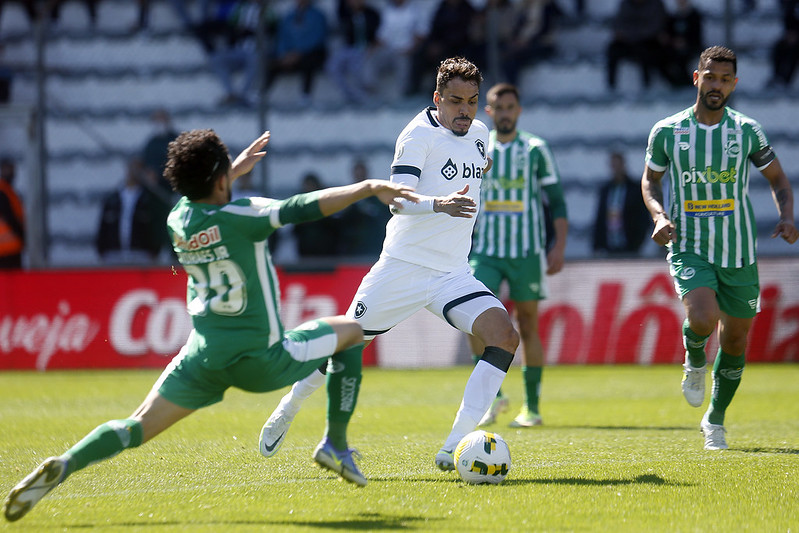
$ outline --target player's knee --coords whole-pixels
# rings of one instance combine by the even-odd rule
[[[495,346],[514,354],[520,342],[520,336],[510,321],[505,324],[492,330],[483,343],[487,346]]]

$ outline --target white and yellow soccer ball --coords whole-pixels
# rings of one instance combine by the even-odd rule
[[[470,484],[499,484],[506,478],[511,466],[511,457],[508,445],[500,435],[482,430],[477,430],[465,435],[456,448],[453,455],[456,468],[462,480]]]

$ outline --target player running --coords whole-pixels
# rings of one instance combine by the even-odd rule
[[[678,295],[682,300],[686,314],[683,330],[683,340],[686,351],[682,389],[688,404],[698,408],[704,402],[707,340],[717,326],[720,345],[714,364],[711,402],[700,424],[706,450],[727,449],[724,423],[725,413],[739,385],[744,367],[747,335],[759,307],[759,283],[756,258],[756,223],[748,194],[750,163],[754,165],[770,183],[779,218],[772,237],[779,236],[792,245],[799,236],[793,217],[793,195],[790,184],[760,124],[725,105],[736,86],[737,59],[733,51],[719,45],[703,50],[692,79],[697,89],[696,103],[691,107],[656,123],[650,133],[642,182],[643,197],[655,224],[652,239],[670,250],[667,258]],[[661,179],[668,170],[671,186],[671,207],[667,210],[664,203]]]

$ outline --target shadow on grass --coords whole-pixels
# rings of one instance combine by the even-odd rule
[[[689,484],[669,481],[657,475],[648,474],[629,479],[610,478],[604,479],[592,479],[572,477],[564,478],[522,479],[515,478],[506,480],[502,485],[525,485],[529,484],[591,486],[645,485],[670,486],[689,486]]]
[[[786,448],[764,447],[754,447],[750,448],[729,448],[733,451],[738,451],[748,453],[759,453],[782,454],[790,454],[799,455],[799,449],[793,448]]]
[[[507,479],[501,484],[504,486],[515,485],[530,485],[534,484],[547,485],[602,486],[631,485],[682,486],[691,486],[686,483],[669,481],[657,475],[651,474],[647,474],[628,479],[611,478],[605,479],[593,479],[573,477],[565,478],[541,478],[537,479],[527,478],[515,478]],[[411,479],[405,478],[401,480],[404,482],[417,482],[446,483],[463,484],[463,482],[458,476],[445,478],[415,478]],[[397,481],[397,479],[388,479],[370,478],[370,481],[381,481],[388,482]]]
[[[145,527],[149,528],[182,526],[189,530],[193,527],[206,526],[218,527],[222,530],[228,527],[237,526],[247,526],[272,527],[277,528],[302,526],[312,528],[339,530],[414,530],[418,529],[435,530],[435,521],[440,519],[435,518],[431,519],[417,516],[401,516],[385,515],[378,513],[359,513],[351,519],[345,520],[294,521],[288,520],[241,520],[197,522],[153,522],[149,521],[133,522],[124,522],[113,524],[103,524],[118,527]],[[68,527],[78,529],[96,528],[99,524],[76,524]],[[417,526],[416,522],[420,522]]]
[[[612,431],[617,430],[632,431],[670,431],[693,430],[698,428],[694,426],[619,426],[597,425],[575,425],[571,426],[563,425],[564,426],[559,425],[555,426],[548,426],[549,428],[560,429],[579,429],[602,430],[608,430]]]

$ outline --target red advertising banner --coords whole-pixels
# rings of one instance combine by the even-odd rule
[[[185,273],[155,269],[147,270],[50,271],[44,272],[0,272],[0,369],[31,369],[163,367],[182,345],[192,325],[185,309]],[[549,278],[550,297],[540,305],[540,330],[548,364],[648,364],[682,362],[681,327],[684,314],[663,261],[635,261],[594,261],[569,264],[561,274]],[[760,264],[762,310],[753,323],[747,354],[748,362],[799,362],[799,270],[794,259],[763,259]],[[365,363],[383,366],[441,366],[469,362],[464,335],[424,310],[375,341],[365,353]],[[288,329],[315,317],[343,314],[368,267],[355,265],[328,272],[280,272],[283,322]],[[716,346],[711,343],[711,358]]]
[[[164,367],[184,343],[191,328],[191,322],[186,310],[186,277],[183,272],[160,269],[144,270],[53,271],[39,272],[0,272],[0,369],[32,369]],[[291,328],[308,319],[344,313],[367,268],[361,266],[320,273],[280,273],[282,292],[282,316],[286,327]],[[375,364],[374,348],[370,346],[364,356],[365,364]]]

